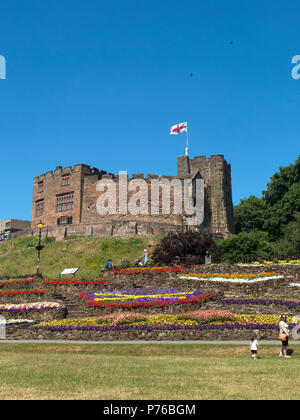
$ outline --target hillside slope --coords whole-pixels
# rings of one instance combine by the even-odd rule
[[[41,253],[40,271],[43,273],[44,277],[50,278],[57,277],[64,268],[79,267],[78,276],[89,277],[97,276],[105,266],[110,257],[114,265],[120,265],[125,259],[131,263],[143,254],[144,247],[150,250],[157,241],[157,238],[143,237],[121,238],[101,238],[97,239],[84,237],[65,240],[56,242],[54,238],[43,238],[42,242],[45,246]],[[5,242],[0,245],[0,277],[7,275],[13,276],[17,275],[32,274],[36,272],[37,262],[37,252],[35,248],[38,242],[38,237],[25,237]]]

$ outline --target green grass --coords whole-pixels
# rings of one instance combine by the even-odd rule
[[[142,237],[124,238],[102,238],[98,239],[84,237],[86,238],[75,238],[62,241],[57,241],[53,238],[42,238],[42,244],[46,246],[41,253],[41,263],[40,270],[45,277],[52,278],[57,277],[64,268],[81,267],[77,276],[88,277],[93,277],[98,275],[100,271],[104,268],[109,258],[111,258],[114,265],[120,265],[125,259],[131,263],[143,254],[143,248],[151,249],[151,245],[156,244],[157,238]],[[8,275],[12,276],[28,274],[32,274],[36,272],[37,258],[37,252],[35,248],[38,242],[38,237],[26,237],[10,241],[0,244],[0,276]]]
[[[300,399],[300,380],[299,376],[300,366],[299,346],[294,346],[295,353],[292,359],[278,359],[279,346],[264,345],[258,354],[260,358],[256,361],[251,360],[248,346],[217,345],[137,344],[90,345],[68,344],[2,344],[0,346],[0,400],[9,399],[79,399],[120,400],[189,400],[218,399],[224,400],[233,399]]]

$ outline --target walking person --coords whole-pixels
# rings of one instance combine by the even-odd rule
[[[144,264],[142,265],[147,266],[149,262],[149,254],[147,250],[148,249],[144,249],[144,251],[143,256],[139,257],[144,259]]]
[[[257,353],[259,345],[258,341],[255,336],[254,334],[251,338],[250,345],[251,356],[253,360],[257,360]]]
[[[281,317],[279,324],[280,331],[279,335],[279,339],[280,339],[282,343],[282,347],[280,352],[279,357],[289,358],[291,357],[287,355],[287,349],[289,342],[289,326],[286,321],[287,321],[287,317],[284,313]]]

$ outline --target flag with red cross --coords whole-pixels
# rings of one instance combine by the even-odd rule
[[[177,124],[172,126],[170,131],[170,135],[177,135],[183,132],[187,132],[187,122],[185,122],[183,123]]]

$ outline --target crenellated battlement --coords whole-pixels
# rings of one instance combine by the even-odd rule
[[[97,184],[99,180],[112,180],[116,183],[117,201],[121,199],[129,202],[134,194],[132,190],[124,195],[124,189],[120,187],[120,176],[127,173],[114,174],[83,164],[77,164],[73,166],[57,166],[54,171],[49,171],[34,178],[32,220],[33,228],[41,219],[46,226],[51,227],[65,223],[80,225],[87,225],[93,223],[106,223],[121,219],[130,223],[135,222],[160,223],[184,227],[185,212],[180,215],[166,214],[162,212],[145,216],[138,215],[128,217],[122,213],[114,215],[99,215],[96,206],[97,200],[102,193],[97,190]],[[205,191],[205,214],[203,226],[210,228],[213,233],[222,231],[225,235],[234,233],[233,213],[231,183],[231,168],[222,154],[216,154],[209,157],[203,156],[196,156],[191,159],[187,156],[179,156],[177,162],[177,176],[167,175],[137,173],[127,174],[127,182],[143,180],[148,184],[149,190],[154,181],[168,180],[171,184],[172,180],[203,179]],[[151,195],[150,193],[148,205],[151,209]],[[174,199],[171,197],[171,207],[174,206]]]

